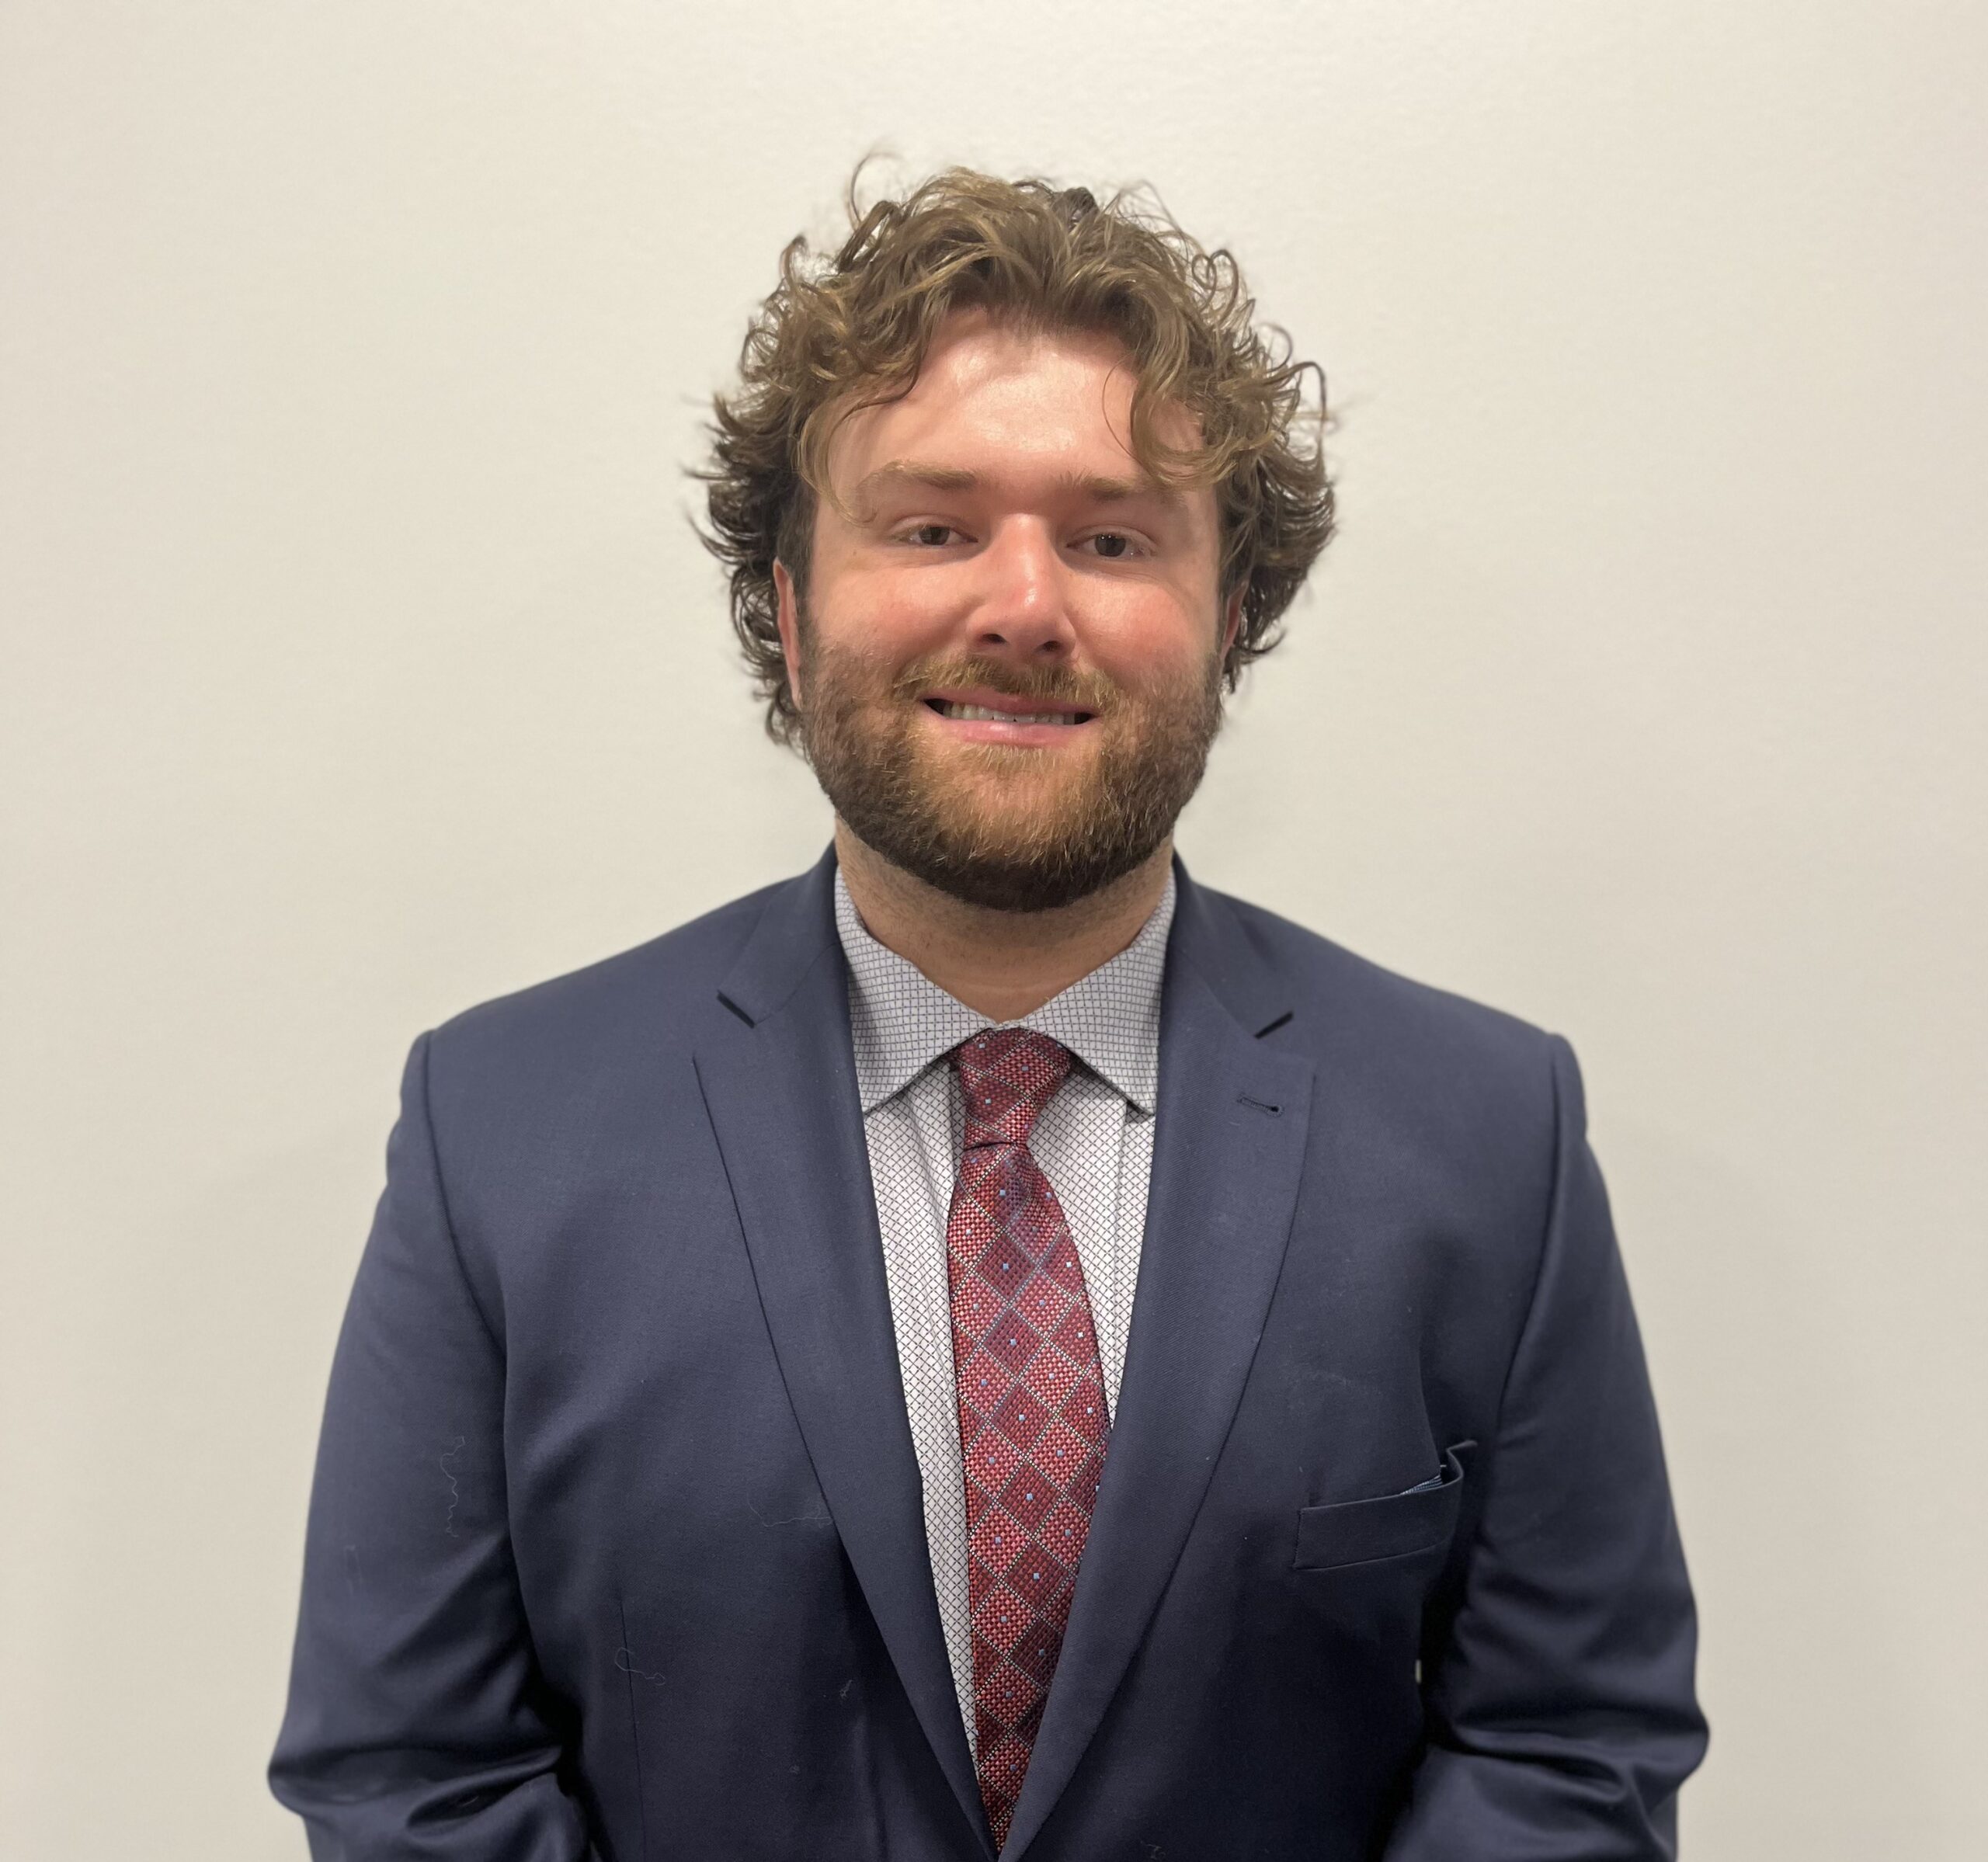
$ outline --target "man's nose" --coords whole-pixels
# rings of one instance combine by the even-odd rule
[[[971,617],[968,647],[975,652],[1036,663],[1068,658],[1076,640],[1069,613],[1068,571],[1050,526],[1036,519],[1013,519],[999,526],[979,558],[982,579]]]

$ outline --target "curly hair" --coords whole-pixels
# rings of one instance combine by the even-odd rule
[[[777,742],[794,743],[798,731],[778,628],[774,563],[784,563],[804,601],[817,501],[825,493],[826,450],[841,419],[909,391],[940,322],[953,311],[977,307],[1020,328],[1108,334],[1124,344],[1135,373],[1128,443],[1139,466],[1159,483],[1215,488],[1222,536],[1221,591],[1225,601],[1241,589],[1241,624],[1222,667],[1227,687],[1282,637],[1277,624],[1333,532],[1335,498],[1322,450],[1326,414],[1322,371],[1295,358],[1285,332],[1254,321],[1255,303],[1230,252],[1204,248],[1142,191],[1122,191],[1100,202],[1089,189],[949,168],[906,193],[863,208],[850,182],[847,240],[825,262],[798,236],[782,252],[779,282],[749,325],[735,389],[714,395],[711,461],[693,474],[708,484],[706,546],[728,569],[732,620]],[[1166,409],[1177,406],[1198,422],[1198,445],[1170,446],[1156,430]]]

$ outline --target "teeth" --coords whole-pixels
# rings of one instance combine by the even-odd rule
[[[988,707],[942,701],[937,706],[942,714],[951,720],[1003,721],[1025,724],[1070,724],[1076,721],[1072,714],[1053,713],[1021,714],[999,711]]]

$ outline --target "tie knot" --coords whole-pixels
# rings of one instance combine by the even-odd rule
[[[953,1049],[952,1057],[961,1085],[966,1112],[964,1145],[968,1148],[999,1143],[1027,1144],[1036,1118],[1069,1074],[1073,1062],[1069,1051],[1049,1037],[1023,1028],[986,1030]]]

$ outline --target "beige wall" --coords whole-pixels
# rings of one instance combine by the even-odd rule
[[[0,1327],[0,1850],[28,1862],[239,1862],[304,1853],[259,1778],[280,1709],[316,1410],[410,1037],[460,1006],[626,945],[812,857],[826,818],[805,773],[759,741],[679,471],[781,241],[827,216],[852,158],[885,139],[914,170],[949,157],[1102,181],[1149,176],[1186,221],[1252,261],[1263,304],[1327,363],[1340,408],[1343,529],[1281,655],[1260,669],[1182,833],[1194,867],[1384,960],[1562,1030],[1578,1046],[1651,1349],[1703,1618],[1714,1757],[1686,1798],[1694,1862],[1958,1862],[1981,1855],[1984,1350],[1984,644],[1988,12],[1896,0],[1555,3],[810,5],[12,3],[0,5],[0,818],[5,821]]]

